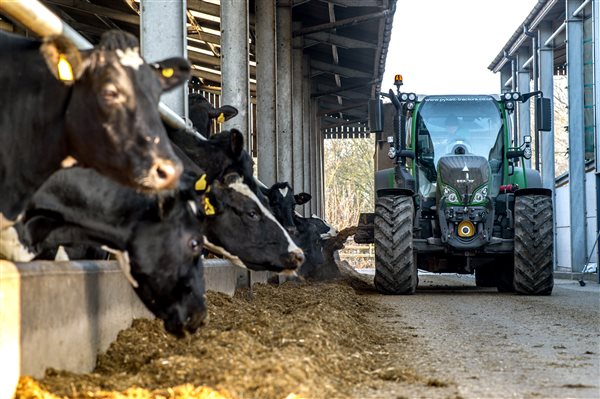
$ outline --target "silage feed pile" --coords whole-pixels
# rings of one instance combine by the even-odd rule
[[[26,377],[21,378],[16,399],[68,397],[79,398],[166,398],[238,399],[355,398],[358,392],[376,388],[381,381],[416,379],[415,373],[394,366],[394,357],[386,351],[386,344],[402,345],[404,339],[373,323],[372,313],[378,311],[367,296],[357,295],[352,288],[342,284],[302,284],[286,283],[280,286],[255,285],[253,301],[242,292],[231,298],[221,294],[208,292],[210,323],[195,334],[179,340],[165,333],[161,322],[139,319],[128,329],[121,331],[106,353],[99,355],[97,366],[93,373],[77,374],[49,369],[40,381]]]

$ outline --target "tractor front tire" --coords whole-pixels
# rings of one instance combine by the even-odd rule
[[[515,224],[514,229],[514,288],[517,293],[528,295],[550,295],[553,288],[553,214],[551,197],[542,195],[525,195],[516,197],[514,215]]]
[[[381,294],[398,295],[414,294],[417,286],[417,267],[413,250],[413,230],[414,206],[412,197],[399,195],[383,197],[377,199],[375,211],[374,229],[375,249],[375,264],[376,268],[374,280],[375,287]]]

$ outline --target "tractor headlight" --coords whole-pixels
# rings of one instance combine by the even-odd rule
[[[479,203],[484,202],[487,197],[488,189],[487,185],[485,185],[475,190],[473,197],[473,202],[475,203]]]
[[[400,96],[401,101],[407,101],[408,99],[408,94],[406,93],[401,93]]]
[[[458,203],[459,201],[459,196],[455,189],[447,185],[444,185],[443,194],[445,198],[446,196],[447,201],[451,203]]]
[[[521,95],[517,92],[513,92],[515,93],[512,93],[512,99],[515,101],[519,100],[520,96]]]
[[[507,100],[511,100],[512,96],[512,93],[508,92],[504,93],[504,99]]]
[[[506,109],[511,110],[514,108],[514,103],[509,101],[510,102],[506,102],[505,107],[506,105]]]
[[[409,93],[408,98],[409,101],[416,101],[417,97],[415,93]]]

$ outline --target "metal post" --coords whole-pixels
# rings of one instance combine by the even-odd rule
[[[292,170],[293,160],[292,147],[293,143],[292,98],[292,28],[291,7],[288,5],[278,5],[277,10],[277,111],[278,154],[277,158],[278,164],[278,170],[277,175],[279,181],[293,182]]]
[[[541,173],[543,187],[552,190],[552,195],[553,203],[555,203],[555,165],[554,142],[554,125],[551,131],[546,132],[542,132],[540,139]],[[539,49],[539,86],[545,97],[550,99],[552,105],[551,109],[554,109],[554,48],[542,45]],[[539,27],[539,42],[544,43],[549,38],[553,31],[552,22],[542,22]],[[556,248],[556,236],[557,232],[556,225],[556,207],[553,208],[554,216],[554,248]],[[555,250],[554,263],[554,267],[556,267],[556,252]],[[553,120],[553,114],[551,116]]]
[[[596,164],[596,194],[597,198],[596,217],[596,230],[600,232],[600,173],[599,175],[600,167],[600,0],[592,0],[592,18],[594,30],[593,34],[594,40],[594,83],[595,124],[595,146],[596,152],[595,156]],[[600,264],[600,247],[597,245],[596,250],[597,264]],[[600,271],[597,276],[600,284]]]
[[[186,0],[178,2],[146,1],[140,2],[141,9],[140,18],[140,30],[141,52],[146,62],[152,62],[171,57],[187,57]],[[180,116],[187,117],[187,93],[188,89],[185,84],[162,95],[161,100]]]
[[[269,187],[278,181],[277,176],[277,112],[276,81],[277,77],[276,56],[276,5],[272,0],[256,0],[255,6],[256,20],[256,50],[257,108],[256,112],[257,124],[258,172],[258,177]]]
[[[320,210],[319,217],[325,218],[326,209],[325,194],[325,187],[324,164],[324,138],[319,125],[319,129],[317,132],[318,136],[317,140],[317,144],[319,147],[319,153],[320,157],[319,162],[319,174],[318,178],[319,184],[319,202]]]
[[[249,37],[248,28],[248,17],[249,13],[248,0],[222,0],[220,4],[221,20],[221,61],[222,91],[221,104],[232,105],[238,109],[238,115],[223,124],[224,129],[236,128],[244,134],[246,149],[250,152],[251,142],[249,120],[249,70],[248,41]]]
[[[519,50],[517,56],[517,64],[518,68],[517,77],[517,90],[522,93],[526,93],[530,92],[530,74],[529,70],[524,68],[523,64],[527,61],[530,56],[528,49],[522,47]],[[530,117],[530,100],[518,104],[518,131],[519,135],[516,144],[517,146],[521,144],[524,136],[529,136],[531,132],[530,125],[531,118]],[[525,159],[525,164],[529,169],[531,166],[531,159]]]
[[[503,93],[507,91],[509,91],[509,89],[506,85],[506,84],[509,80],[511,77],[511,71],[510,66],[509,64],[505,64],[505,65],[500,71],[500,88],[499,93]]]
[[[581,5],[581,0],[566,0],[567,29],[567,63],[568,97],[569,170],[570,216],[571,268],[573,272],[581,272],[585,263],[586,253],[586,221],[585,180],[585,146],[583,100],[583,22],[579,19],[570,16]]]
[[[293,181],[292,185],[296,192],[301,192],[303,188],[303,149],[302,144],[303,124],[302,105],[303,101],[302,92],[303,62],[303,58],[302,37],[297,37],[293,39],[292,61],[292,127],[292,152],[293,168],[292,166]],[[292,28],[297,29],[301,28],[302,23],[294,23]]]
[[[314,98],[310,99],[311,107],[311,112],[310,116],[311,120],[310,137],[310,145],[309,149],[310,153],[310,192],[313,197],[310,203],[311,205],[311,214],[316,214],[317,212],[318,193],[317,188],[317,159],[316,144],[319,116],[317,115],[318,105],[318,100]],[[313,87],[314,83],[311,83],[311,88]]]
[[[303,141],[303,182],[302,186],[304,191],[310,193],[310,164],[311,160],[310,155],[310,136],[312,127],[311,118],[311,103],[310,64],[309,56],[304,56],[303,63],[302,97],[303,101],[302,113],[303,123],[302,139]],[[306,206],[304,209],[304,216],[310,216],[310,206]]]

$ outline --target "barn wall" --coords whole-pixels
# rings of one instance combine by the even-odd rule
[[[571,261],[570,218],[569,183],[564,185],[556,188],[556,199],[555,203],[556,217],[556,262],[557,270],[561,270],[572,271]],[[596,217],[597,213],[596,204],[595,171],[586,172],[585,179],[585,215],[586,225],[584,231],[586,232],[585,243],[585,258],[587,259],[594,244],[597,236],[596,227]],[[596,264],[596,251],[593,252],[591,262]],[[578,238],[583,240],[583,237]]]

